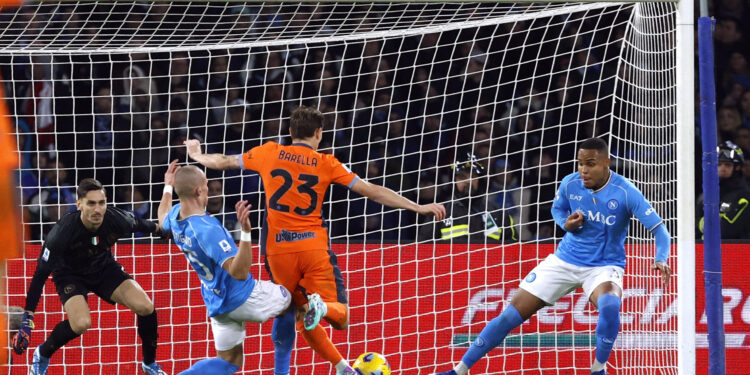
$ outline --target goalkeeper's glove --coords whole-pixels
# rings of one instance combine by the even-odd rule
[[[31,331],[34,327],[34,316],[28,312],[24,312],[20,327],[17,332],[13,337],[11,343],[14,351],[18,354],[22,354],[28,348],[30,339]]]
[[[165,231],[161,226],[157,224],[155,229],[153,233],[154,236],[159,237],[159,238],[164,240],[171,239],[171,231]]]

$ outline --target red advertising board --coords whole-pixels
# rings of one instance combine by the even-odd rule
[[[517,288],[519,280],[555,248],[551,245],[472,246],[428,245],[357,245],[333,245],[348,288],[351,325],[347,331],[331,331],[334,342],[345,357],[352,360],[364,351],[377,351],[386,355],[396,374],[424,374],[451,367],[465,352],[467,345],[489,320],[498,315]],[[160,323],[158,360],[169,373],[178,373],[197,360],[215,355],[197,278],[177,248],[164,245],[118,245],[115,250],[115,256],[153,298]],[[587,374],[593,355],[592,342],[597,315],[579,289],[538,314],[509,336],[504,344],[475,365],[472,374]],[[677,308],[676,279],[666,289],[660,285],[647,257],[631,257],[626,272],[622,328],[611,363],[611,374],[649,374],[676,373]],[[50,374],[135,374],[140,355],[134,314],[124,308],[111,306],[92,295],[89,299],[92,315],[92,329],[53,356]],[[744,338],[750,330],[750,283],[741,271],[750,268],[750,258],[743,254],[748,245],[724,245],[727,347],[728,374],[750,374],[750,352]],[[248,324],[244,373],[253,374],[268,373],[273,365],[273,347],[270,337],[271,321],[262,325]],[[27,286],[33,273],[39,246],[28,246],[25,260],[11,260],[8,265],[7,292],[9,305],[23,305]],[[36,320],[37,328],[32,335],[32,346],[39,345],[64,315],[52,283],[48,281]],[[292,359],[296,374],[333,374],[330,366],[313,353],[301,338]],[[707,359],[702,280],[702,272],[696,271],[698,336],[697,373],[707,373]],[[29,354],[15,357],[10,374],[25,374]],[[269,279],[262,266],[256,263],[251,272],[262,279]],[[697,268],[702,268],[702,246],[697,247]],[[640,249],[628,249],[632,254],[640,253]]]

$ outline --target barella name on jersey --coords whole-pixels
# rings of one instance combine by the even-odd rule
[[[297,163],[302,165],[309,166],[317,167],[318,161],[316,157],[310,157],[306,155],[295,154],[281,150],[277,159]]]
[[[276,234],[275,239],[276,237],[276,243],[285,242],[293,242],[307,239],[311,238],[315,238],[315,232],[291,232],[293,231],[282,230],[281,232]]]

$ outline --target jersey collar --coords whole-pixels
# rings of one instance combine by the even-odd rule
[[[292,146],[299,146],[306,147],[310,149],[312,149],[313,148],[309,145],[304,143],[299,142],[297,143],[293,143]]]
[[[612,172],[613,171],[609,170],[609,175],[607,180],[603,186],[598,189],[592,192],[595,193],[596,193],[603,190],[606,186],[607,187],[610,182],[612,178]]]

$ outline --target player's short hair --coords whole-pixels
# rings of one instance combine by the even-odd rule
[[[103,190],[103,186],[98,180],[91,178],[84,178],[79,184],[76,191],[78,200],[84,198],[89,191],[99,190]]]
[[[585,149],[586,150],[595,150],[604,155],[608,155],[608,151],[609,151],[607,143],[603,140],[599,138],[590,138],[583,141],[579,146],[579,150]]]
[[[304,106],[300,106],[292,111],[290,118],[290,129],[292,138],[299,139],[305,139],[314,136],[316,130],[323,127],[324,117],[320,111],[312,107]]]
[[[175,173],[174,189],[176,194],[181,198],[195,196],[195,188],[199,186],[202,182],[203,173],[200,169],[193,165],[189,165],[181,168]]]

